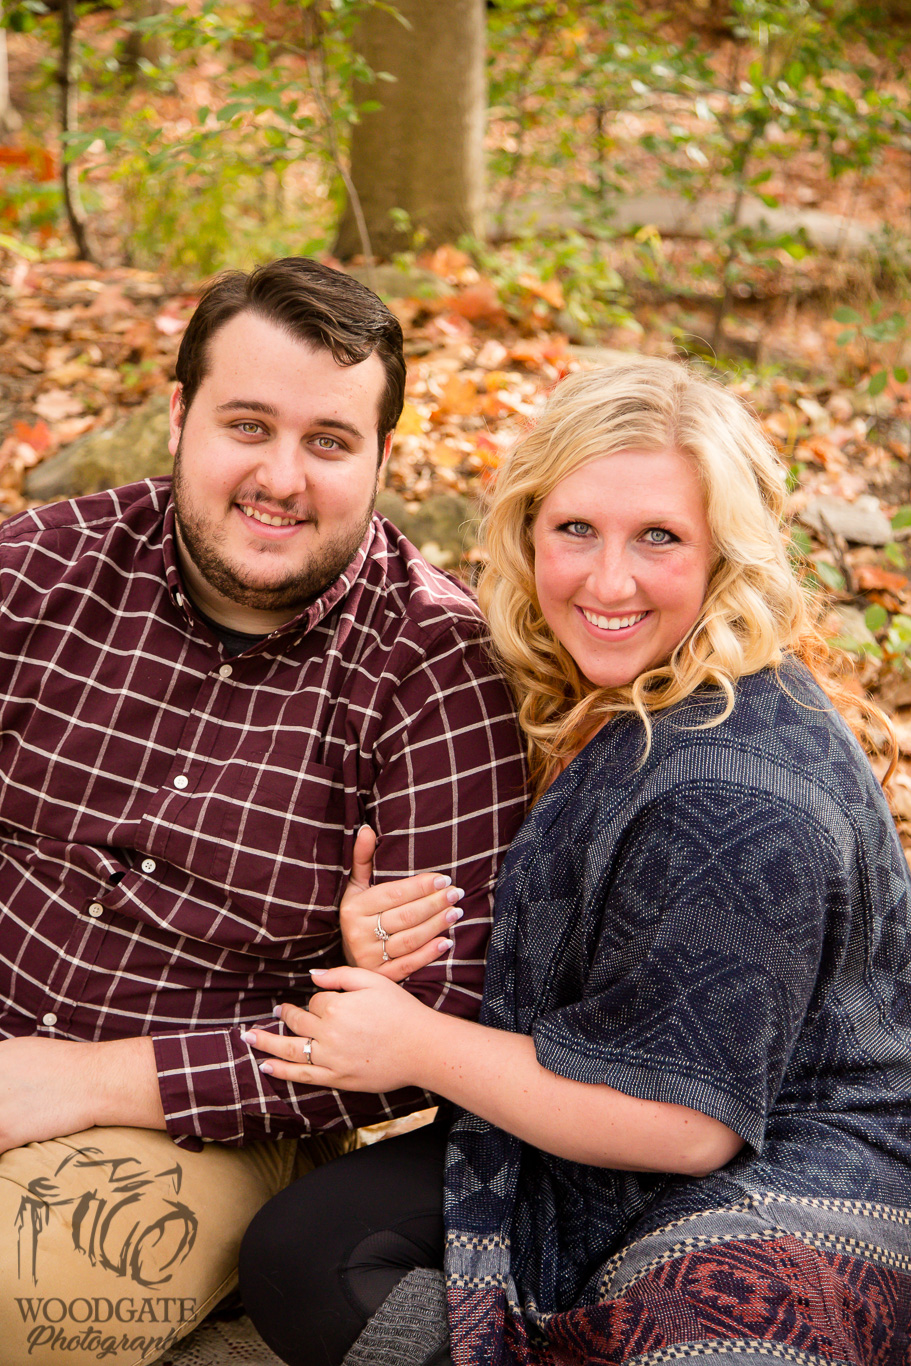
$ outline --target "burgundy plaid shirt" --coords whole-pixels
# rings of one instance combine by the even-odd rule
[[[422,560],[391,524],[376,516],[350,568],[314,605],[259,643],[230,659],[184,597],[177,564],[169,480],[154,480],[20,515],[0,529],[0,1034],[98,1040],[152,1034],[168,1130],[177,1140],[240,1143],[372,1122],[428,1103],[420,1091],[378,1097],[291,1086],[261,1073],[240,1032],[254,1024],[274,1028],[272,1006],[309,995],[308,967],[341,962],[337,908],[357,828],[366,819],[377,831],[376,877],[389,880],[425,870],[446,871],[466,892],[453,952],[411,978],[407,987],[428,1005],[468,1017],[478,1012],[494,875],[525,808],[522,749],[507,688],[486,659],[479,610],[461,587]]]

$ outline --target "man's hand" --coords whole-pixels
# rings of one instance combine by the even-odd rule
[[[137,1038],[101,1043],[84,1043],[29,1036],[0,1042],[0,1151],[78,1132],[99,1125],[120,1125],[165,1129],[151,1038]]]

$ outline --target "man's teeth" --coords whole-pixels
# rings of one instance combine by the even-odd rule
[[[632,615],[620,617],[609,617],[595,614],[582,608],[583,616],[591,623],[601,629],[612,630],[618,630],[632,625],[643,619],[647,613],[643,612]]]
[[[240,504],[243,513],[248,517],[258,521],[267,525],[278,526],[284,526],[295,525],[300,520],[296,518],[283,518],[279,516],[266,513],[258,510],[249,505]]]

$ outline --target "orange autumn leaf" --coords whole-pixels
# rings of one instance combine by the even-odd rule
[[[437,408],[431,416],[431,421],[441,421],[452,415],[469,415],[476,412],[478,397],[476,386],[469,380],[453,373],[448,379],[440,395]]]
[[[419,436],[424,433],[425,426],[424,419],[412,403],[406,401],[396,430],[398,436]]]
[[[38,454],[45,452],[53,443],[53,436],[46,422],[41,420],[32,425],[20,420],[14,423],[13,432],[13,437],[16,442],[25,444]]]
[[[876,565],[861,565],[856,570],[856,577],[858,588],[862,591],[867,592],[881,590],[900,594],[908,589],[908,578],[902,574],[885,570]]]
[[[445,469],[455,469],[463,463],[464,454],[446,442],[440,442],[433,446],[429,455],[429,461],[435,467]]]
[[[565,300],[561,285],[557,280],[543,281],[532,274],[525,272],[518,277],[518,284],[534,296],[543,300],[555,309],[562,309],[565,305]]]
[[[501,323],[505,322],[506,316],[495,287],[490,281],[482,280],[467,287],[447,302],[447,306],[451,311],[472,322],[480,321]]]

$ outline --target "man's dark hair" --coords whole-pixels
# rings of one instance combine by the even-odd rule
[[[182,409],[185,415],[208,371],[209,344],[213,336],[237,315],[247,311],[285,330],[301,342],[329,350],[338,364],[355,365],[375,353],[383,366],[387,380],[380,401],[378,419],[380,451],[387,435],[395,428],[404,404],[405,366],[402,329],[397,319],[372,291],[348,275],[307,258],[293,257],[273,261],[250,272],[228,271],[218,275],[205,290],[183,336],[176,363],[176,377],[181,386]]]

